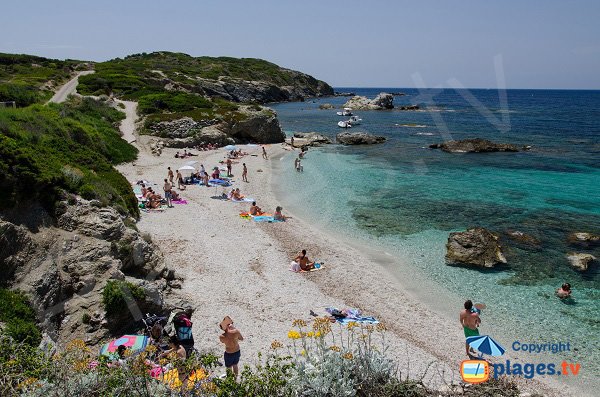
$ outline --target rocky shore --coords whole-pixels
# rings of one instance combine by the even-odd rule
[[[499,143],[492,142],[484,139],[477,138],[473,139],[469,139],[454,141],[448,141],[441,143],[428,145],[430,149],[440,149],[443,151],[451,153],[477,153],[500,152],[516,152],[520,151],[520,148],[513,144]],[[522,148],[526,150],[528,148]]]

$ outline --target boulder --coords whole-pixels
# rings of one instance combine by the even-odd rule
[[[456,232],[450,233],[446,246],[447,252],[445,257],[448,264],[453,264],[468,265],[486,268],[492,268],[498,264],[507,262],[502,252],[502,248],[498,240],[498,236],[484,228],[476,227],[463,232]]]
[[[329,138],[316,132],[309,132],[305,133],[299,132],[294,134],[294,138],[297,138],[295,142],[295,146],[319,146],[324,144],[328,144],[332,143]]]
[[[593,255],[584,253],[568,253],[567,258],[574,269],[581,272],[587,271],[591,263],[597,259]]]
[[[226,120],[225,124],[219,127],[237,142],[246,143],[280,143],[285,141],[285,134],[282,130],[277,118],[276,113],[270,109],[262,106],[255,105],[253,106],[239,106],[239,116],[230,120]]]
[[[418,110],[420,109],[419,105],[402,105],[404,106],[399,106],[398,105],[397,110],[405,111]]]
[[[394,108],[393,101],[393,95],[388,93],[381,93],[369,103],[383,109],[390,109]]]
[[[345,103],[343,107],[347,107],[356,110],[372,110],[393,109],[393,95],[387,93],[383,93],[378,94],[377,97],[371,100],[364,96],[354,96],[349,100]]]
[[[337,133],[336,138],[337,142],[346,145],[354,145],[373,144],[377,144],[385,142],[386,138],[382,136],[378,136],[374,135],[364,132],[358,132],[354,133],[348,132]]]
[[[455,153],[473,153],[496,152],[518,152],[519,148],[513,144],[496,143],[483,139],[477,138],[475,139],[468,139],[456,141],[448,141],[438,144],[433,144],[429,146],[429,148],[436,149],[440,149],[446,152]]]
[[[600,245],[600,235],[596,235],[591,233],[585,232],[576,232],[568,235],[568,242],[574,245],[578,245],[584,247],[589,247],[593,246]]]
[[[330,109],[334,109],[335,107],[335,106],[329,103],[327,103],[319,105],[319,109],[326,110]]]
[[[58,226],[63,229],[68,231],[72,231],[76,230],[86,236],[109,240],[116,240],[120,239],[125,231],[125,226],[119,214],[114,208],[110,207],[97,208],[93,201],[78,199],[74,205],[69,205],[67,210],[58,217],[57,222]]]

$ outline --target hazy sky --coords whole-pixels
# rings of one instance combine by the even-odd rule
[[[58,0],[54,1],[4,0],[0,6],[0,52],[25,53],[57,58],[70,58],[101,61],[134,53],[164,50],[183,52],[196,56],[202,55],[262,58],[290,68],[306,72],[335,86],[368,86],[379,87],[448,86],[451,79],[466,87],[497,87],[497,72],[504,73],[507,88],[583,88],[600,89],[600,1],[480,1],[476,0],[446,1],[413,0],[409,1],[318,1],[306,0],[284,1],[204,1],[102,0],[94,1]]]

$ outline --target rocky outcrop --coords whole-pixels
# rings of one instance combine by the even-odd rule
[[[355,96],[346,102],[343,107],[347,107],[356,110],[374,110],[391,109],[394,107],[393,102],[393,95],[387,93],[383,93],[378,94],[377,97],[371,100],[364,96]]]
[[[600,235],[596,235],[591,233],[585,232],[576,232],[569,235],[568,240],[570,244],[581,246],[586,248],[595,246],[600,245]]]
[[[597,259],[592,254],[581,253],[569,253],[566,258],[569,260],[571,267],[580,272],[584,272],[587,271],[591,263]]]
[[[335,107],[335,106],[329,103],[327,103],[319,105],[319,109],[324,110],[334,109]]]
[[[121,327],[133,324],[134,318],[131,310],[124,310],[117,321],[105,314],[102,299],[103,290],[109,280],[125,280],[144,289],[146,298],[136,302],[135,308],[142,312],[169,309],[170,286],[180,283],[175,278],[173,270],[165,266],[163,258],[152,242],[126,223],[134,221],[125,219],[114,209],[100,206],[98,202],[71,197],[66,201],[59,202],[56,207],[55,226],[43,226],[33,230],[20,226],[11,217],[11,222],[0,220],[0,265],[3,270],[0,274],[0,279],[4,284],[24,291],[30,296],[41,326],[54,342],[62,342],[77,338],[85,340],[92,345],[110,336],[115,326]]]
[[[307,98],[333,95],[333,89],[327,84],[301,72],[286,70],[290,77],[290,81],[293,81],[293,85],[276,85],[261,81],[251,81],[223,76],[217,80],[198,78],[195,80],[195,84],[185,84],[184,89],[212,97],[220,97],[230,101],[239,102],[254,102],[261,103],[294,101],[303,100]]]
[[[336,134],[336,142],[346,145],[356,145],[373,144],[377,144],[385,142],[386,138],[382,136],[378,136],[374,135],[364,132],[358,132],[354,133],[348,132],[344,132]]]
[[[419,105],[404,105],[403,106],[399,106],[395,109],[399,110],[404,111],[409,111],[418,110],[420,109]]]
[[[500,143],[496,143],[483,139],[478,138],[474,139],[468,139],[456,141],[449,141],[438,144],[433,144],[429,146],[429,148],[436,149],[440,149],[446,152],[453,153],[474,153],[497,152],[517,152],[520,150],[516,145]]]
[[[220,127],[225,133],[239,143],[280,143],[285,141],[285,134],[282,130],[275,112],[270,109],[259,106],[240,106],[238,112],[238,116],[226,121],[224,126]]]
[[[478,227],[469,229],[463,232],[456,232],[450,233],[446,246],[447,252],[445,257],[448,264],[465,265],[486,268],[491,268],[501,263],[507,262],[502,252],[502,248],[499,242],[499,237],[484,228]]]
[[[173,121],[156,123],[148,127],[152,135],[161,137],[165,146],[179,148],[192,147],[209,143],[223,145],[238,143],[279,143],[284,141],[285,137],[277,118],[276,113],[269,108],[257,105],[239,105],[237,110],[232,112],[220,119],[215,119],[199,122],[187,117]]]
[[[339,97],[351,97],[356,96],[356,93],[354,92],[336,92],[338,91],[334,92],[334,96]]]
[[[316,132],[308,132],[306,133],[298,132],[293,134],[295,139],[294,145],[295,147],[314,146],[319,146],[332,143],[329,138]]]

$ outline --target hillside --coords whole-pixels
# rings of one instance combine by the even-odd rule
[[[53,95],[53,91],[69,79],[75,70],[84,69],[87,65],[79,61],[49,59],[37,56],[0,53],[0,102],[9,101],[15,101],[17,108],[47,101]]]

